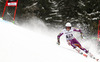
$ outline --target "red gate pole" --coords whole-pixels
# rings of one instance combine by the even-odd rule
[[[15,20],[15,19],[17,7],[16,6],[15,11],[13,21],[14,24]]]
[[[6,9],[6,8],[8,1],[9,0],[7,0],[3,11],[2,18],[2,20]]]
[[[15,23],[15,18],[17,9],[17,5],[16,6],[14,14],[13,23]],[[18,5],[18,0],[17,1],[17,3]]]
[[[14,1],[10,0],[12,1],[8,0],[6,0],[6,3],[3,11],[2,18],[2,20],[6,9],[6,6],[11,7],[15,7],[14,17],[13,20],[13,24],[15,20],[16,13],[18,2],[18,0]]]
[[[100,41],[100,21],[99,19],[98,28],[98,41]]]

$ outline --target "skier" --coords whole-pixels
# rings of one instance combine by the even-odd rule
[[[64,33],[66,37],[66,39],[67,41],[69,45],[70,45],[79,52],[81,51],[75,47],[77,47],[84,51],[86,53],[90,52],[81,46],[81,45],[76,39],[73,35],[73,33],[74,31],[79,32],[80,32],[82,38],[82,31],[79,29],[73,28],[71,24],[71,23],[68,22],[67,24],[66,22],[65,29],[63,29],[63,30],[57,37],[57,41],[58,39],[57,44],[60,45],[60,38]]]
[[[79,32],[80,32],[82,39],[83,37],[83,35],[81,30],[77,28],[73,28],[71,24],[71,22],[70,24],[69,22],[65,24],[65,29],[63,29],[63,30],[57,37],[57,41],[58,39],[57,44],[60,45],[60,37],[64,34],[66,37],[66,39],[68,43],[68,45],[70,45],[77,51],[79,52],[78,53],[82,54],[86,57],[88,56],[86,55],[87,54],[91,57],[91,58],[96,59],[97,62],[99,59],[97,59],[92,55],[94,54],[92,54],[87,50],[81,46],[81,45],[76,39],[73,35],[73,33],[74,31]],[[85,54],[84,54],[79,50],[80,49],[83,50],[85,53],[87,53]],[[78,49],[77,50],[77,47],[80,48]]]

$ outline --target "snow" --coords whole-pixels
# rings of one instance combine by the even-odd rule
[[[97,20],[97,18],[92,18],[92,20]]]
[[[0,0],[0,2],[4,2],[2,1]]]
[[[51,0],[48,0],[50,4],[51,2],[52,4]]]
[[[100,12],[98,11],[94,12],[88,14],[89,16],[99,14]]]
[[[79,3],[80,5],[85,6],[85,3],[84,5],[83,1],[80,0]]]
[[[80,13],[78,13],[78,15],[83,15]]]
[[[61,17],[63,16],[59,14],[59,15],[56,16]]]
[[[58,12],[60,10],[52,10],[52,12]]]
[[[48,17],[46,18],[45,19],[45,20],[52,19],[52,17]]]
[[[62,22],[62,20],[61,20],[55,20],[53,21]]]
[[[36,30],[29,30],[25,28],[18,26],[17,26],[12,23],[5,21],[1,19],[0,20],[0,62],[95,62],[95,61],[89,58],[86,58],[79,54],[69,50],[66,48],[70,47],[68,48],[73,50],[70,46],[66,45],[66,47],[65,48],[57,46],[59,45],[56,45],[56,36],[58,32],[49,32],[48,30],[46,31],[41,32],[35,29]],[[62,47],[63,43],[61,43],[61,45]],[[42,29],[44,29],[43,26]]]
[[[53,4],[57,4],[57,2],[56,1],[52,1]]]
[[[0,18],[0,21],[2,21],[2,18]]]
[[[57,15],[57,13],[50,13],[52,14],[48,14],[51,15]]]
[[[26,9],[32,8],[33,6],[37,5],[37,1],[36,3],[31,4],[33,5],[27,6],[26,5]]]

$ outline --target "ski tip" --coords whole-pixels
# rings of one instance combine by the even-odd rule
[[[96,59],[96,61],[99,61],[99,59]]]

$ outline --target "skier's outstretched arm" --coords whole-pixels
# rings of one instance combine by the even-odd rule
[[[74,28],[74,31],[82,33],[82,31],[80,29],[76,28]]]
[[[60,38],[63,34],[64,33],[60,33],[57,37],[57,44],[60,45]]]
[[[80,32],[81,36],[81,38],[83,38],[83,34],[81,30],[79,29],[75,29],[74,27],[74,31],[79,32]]]

